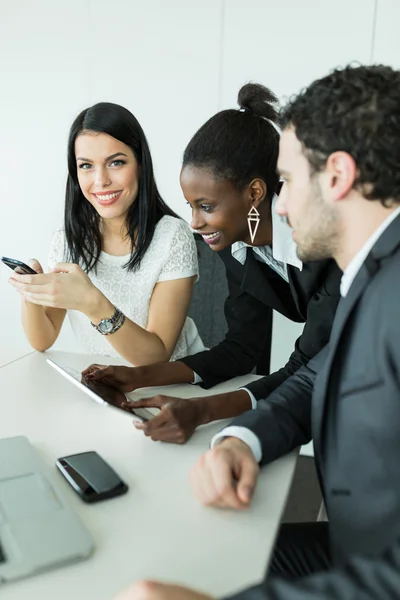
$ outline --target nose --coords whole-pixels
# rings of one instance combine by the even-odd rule
[[[204,221],[201,217],[201,213],[198,211],[194,209],[192,209],[192,216],[191,225],[192,229],[199,231],[204,225]]]
[[[110,176],[106,168],[104,167],[98,167],[100,168],[96,169],[95,176],[95,183],[96,187],[103,188],[104,188],[110,185],[111,181]]]

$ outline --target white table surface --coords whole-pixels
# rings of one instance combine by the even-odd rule
[[[4,346],[0,345],[0,368],[17,360],[24,357],[33,352],[33,350],[19,347],[8,346]]]
[[[133,427],[131,418],[122,412],[97,404],[46,364],[46,357],[51,356],[69,366],[81,369],[93,361],[88,356],[49,352],[44,355],[35,353],[2,367],[0,371],[0,438],[26,434],[51,468],[53,479],[63,486],[66,497],[94,538],[96,549],[91,559],[21,581],[1,586],[0,595],[2,600],[111,600],[114,594],[129,583],[142,578],[153,578],[188,585],[218,596],[225,595],[262,579],[273,545],[295,467],[296,454],[289,455],[263,469],[251,507],[247,512],[241,513],[203,507],[193,498],[188,481],[188,472],[203,452],[207,450],[211,437],[224,423],[220,422],[199,428],[189,442],[183,446],[153,442]],[[55,460],[60,456],[90,450],[98,451],[131,487],[126,495],[92,505],[84,504],[54,468]],[[200,387],[188,385],[162,387],[167,393],[184,397],[207,394]],[[255,377],[241,377],[213,388],[212,393],[234,389]],[[140,390],[137,396],[153,395],[155,390]]]

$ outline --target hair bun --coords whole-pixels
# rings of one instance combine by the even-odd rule
[[[276,122],[278,115],[278,100],[271,90],[261,84],[249,83],[243,86],[239,91],[237,101],[240,109],[250,112],[257,116],[269,119],[274,122]]]

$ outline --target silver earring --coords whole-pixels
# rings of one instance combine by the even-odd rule
[[[260,221],[260,214],[254,206],[253,205],[248,214],[247,221],[252,245],[254,242]]]

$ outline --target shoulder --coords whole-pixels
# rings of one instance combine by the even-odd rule
[[[156,226],[156,232],[159,234],[164,234],[169,233],[172,235],[179,234],[181,233],[193,237],[193,234],[188,223],[182,219],[168,215],[164,215],[159,221]]]
[[[198,275],[198,262],[196,246],[194,236],[187,222],[179,218],[168,216],[164,216],[158,223],[156,232],[154,238],[154,256],[159,258],[162,268],[158,281],[162,281]]]
[[[53,235],[51,240],[49,253],[48,258],[48,264],[49,268],[53,268],[57,262],[65,262],[67,253],[66,252],[65,233],[63,228],[56,231]]]
[[[247,268],[246,264],[249,259],[249,254],[246,249],[246,258],[244,264],[243,264],[232,255],[232,245],[231,245],[216,253],[221,260],[224,264],[227,278],[231,282],[236,281],[237,283],[241,283],[244,277]],[[256,265],[255,269],[259,267],[259,262],[258,264],[255,260]],[[257,272],[258,275],[263,276],[263,274]]]
[[[192,250],[196,248],[194,235],[188,223],[182,219],[167,215],[162,217],[156,226],[154,237],[155,244],[162,245],[163,248],[172,247],[178,252],[184,248],[189,248]]]
[[[310,291],[315,293],[321,291],[329,295],[340,296],[340,282],[343,274],[333,259],[329,259],[303,263],[303,269],[298,274],[298,279],[303,281],[303,283]]]
[[[54,232],[52,237],[52,241],[58,241],[56,242],[62,241],[62,243],[65,239],[65,232],[64,228],[60,228]]]
[[[237,259],[233,257],[232,252],[232,246],[230,245],[217,253],[219,257],[225,265],[228,268],[232,270],[237,271],[243,270],[244,266]]]
[[[50,244],[51,250],[55,251],[60,250],[64,251],[65,241],[65,233],[64,228],[60,228],[60,229],[54,232]]]
[[[392,313],[400,314],[400,307],[398,299],[400,292],[400,246],[399,249],[390,256],[377,263],[378,266],[373,276],[375,281],[373,287],[379,291],[377,298],[377,302],[380,304],[385,303],[385,305],[390,306]],[[397,320],[400,325],[400,320],[397,315]]]

